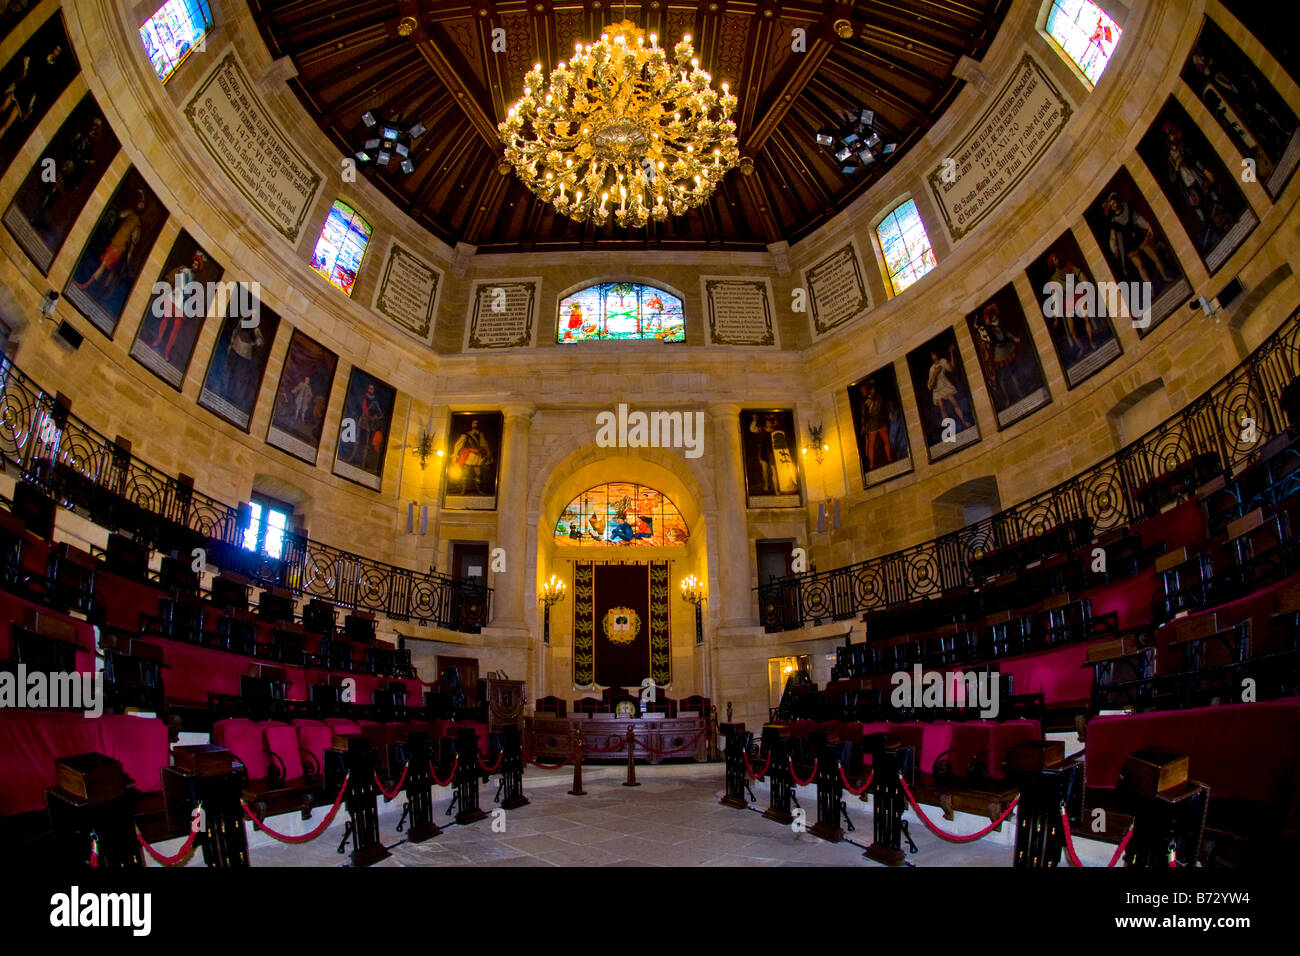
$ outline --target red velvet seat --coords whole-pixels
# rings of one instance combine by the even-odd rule
[[[1123,764],[1129,754],[1152,746],[1188,754],[1190,777],[1210,785],[1210,799],[1251,800],[1285,811],[1289,831],[1300,832],[1300,697],[1258,702],[1221,705],[1183,710],[1097,717],[1088,723],[1085,774],[1087,788],[1113,788],[1118,785]]]
[[[43,790],[56,785],[54,760],[59,757],[96,751],[121,762],[124,770],[138,789],[148,792],[161,789],[161,771],[168,763],[168,737],[166,725],[160,719],[106,714],[96,719],[88,719],[79,714],[62,712],[0,709],[0,796],[0,816],[46,809]]]
[[[332,744],[334,729],[321,721],[299,718],[291,722],[297,733],[300,751],[304,754],[304,771],[311,773],[321,773],[324,766],[324,753]]]
[[[297,729],[287,724],[276,722],[269,722],[263,725],[265,749],[270,756],[270,761],[277,765],[283,781],[294,781],[304,776],[304,768],[300,748],[300,739]]]
[[[266,779],[268,772],[269,761],[266,753],[263,727],[245,718],[231,718],[214,722],[211,737],[213,743],[229,749],[245,767],[249,781]]]
[[[983,764],[985,775],[994,779],[1005,779],[1004,763],[1007,751],[1013,744],[1025,741],[1042,739],[1041,726],[1036,720],[1015,720],[1002,722],[986,721],[972,721],[954,724],[952,731],[952,753],[951,758],[952,772],[960,777],[968,776],[973,764]]]

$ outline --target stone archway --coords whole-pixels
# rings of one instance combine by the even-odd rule
[[[709,545],[711,489],[707,488],[709,474],[698,475],[681,455],[662,449],[600,448],[591,444],[554,458],[536,472],[545,479],[534,485],[535,494],[530,506],[530,566],[534,568],[537,589],[554,574],[566,583],[566,599],[551,611],[550,645],[541,645],[543,608],[538,608],[538,626],[531,628],[534,646],[532,683],[539,689],[535,696],[554,695],[568,700],[580,695],[573,681],[573,562],[578,560],[613,561],[670,561],[672,680],[668,693],[675,698],[708,691],[709,671],[707,658],[695,643],[694,608],[680,598],[679,581],[689,574],[707,580],[711,563]],[[564,508],[582,492],[606,482],[634,482],[665,494],[680,511],[690,534],[685,545],[660,546],[573,544],[556,541],[556,524]]]

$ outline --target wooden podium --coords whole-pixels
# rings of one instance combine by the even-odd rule
[[[480,698],[486,705],[488,727],[490,732],[499,732],[504,726],[514,726],[522,732],[524,724],[523,716],[525,701],[525,688],[524,681],[488,677],[479,680]]]

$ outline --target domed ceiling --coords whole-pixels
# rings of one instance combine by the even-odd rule
[[[927,132],[963,84],[951,74],[960,56],[983,57],[1011,0],[897,0],[845,3],[786,0],[707,0],[701,3],[538,0],[249,0],[252,13],[274,57],[291,56],[299,75],[290,83],[308,110],[345,155],[351,155],[367,138],[361,115],[370,109],[424,124],[429,131],[412,143],[413,174],[364,166],[365,174],[410,216],[445,241],[471,243],[484,252],[616,248],[761,250],[770,242],[798,240],[857,197]],[[670,44],[689,33],[702,66],[739,98],[735,116],[741,155],[752,159],[752,174],[731,170],[708,202],[684,215],[638,229],[574,222],[534,196],[512,172],[498,172],[503,151],[496,127],[522,92],[523,78],[536,61],[548,71],[580,42],[594,41],[606,24],[626,18]],[[861,106],[875,111],[881,138],[899,145],[893,157],[846,177],[814,135]]]

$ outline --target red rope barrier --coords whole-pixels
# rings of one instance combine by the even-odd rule
[[[1004,812],[986,827],[976,833],[964,835],[950,834],[938,828],[926,815],[912,794],[903,776],[899,773],[899,779],[905,793],[914,810],[925,826],[942,839],[957,843],[972,842],[983,837],[992,831],[1009,817],[1019,803],[1019,797],[1013,800]]]
[[[321,834],[326,829],[332,821],[343,801],[350,778],[350,771],[346,776],[332,807],[318,826],[308,833],[300,836],[292,836],[279,833],[267,827],[265,823],[257,817],[245,801],[241,799],[240,804],[244,811],[254,824],[274,839],[285,843],[296,844],[308,842]]]
[[[478,765],[484,772],[490,774],[495,772],[500,768],[504,751],[499,751],[497,759],[494,765],[490,767],[483,764],[481,756],[478,759]]]
[[[842,764],[839,769],[840,775],[845,789],[850,793],[857,796],[867,791],[874,779],[874,770],[869,774],[865,783],[859,788],[855,789],[849,781],[845,773]]]
[[[1073,846],[1073,840],[1067,813],[1063,805],[1061,811],[1064,834],[1064,843],[1069,861],[1073,866],[1081,868],[1085,866],[1079,858]],[[1131,823],[1129,828],[1117,847],[1109,863],[1105,864],[1107,868],[1114,867],[1122,857],[1134,830]]]
[[[440,787],[448,787],[454,781],[459,762],[459,755],[455,755],[453,764],[449,772],[449,775],[446,781],[439,780],[435,771],[431,769],[431,775],[434,783]]]
[[[557,764],[543,764],[530,757],[525,758],[529,763],[543,770],[556,770],[564,767],[575,759],[578,751],[576,747],[564,760]]]
[[[170,856],[165,856],[154,850],[152,846],[145,840],[137,824],[134,828],[136,837],[139,843],[154,860],[164,866],[173,866],[183,861],[192,851],[200,826],[201,815],[200,811],[201,803],[193,814],[189,836],[177,853]],[[97,849],[93,852],[96,859],[92,865],[97,865]]]
[[[406,780],[409,769],[409,759],[404,766],[401,776],[394,789],[390,792],[385,789],[377,773],[374,774],[374,781],[377,787],[385,798],[386,802],[391,802],[402,790]]]
[[[818,766],[817,759],[815,758],[812,771],[806,780],[801,780],[795,772],[793,761],[789,757],[789,767],[791,775],[795,784],[799,786],[805,786],[811,783],[814,779],[817,773]]]
[[[761,781],[765,776],[770,768],[771,760],[771,752],[769,751],[761,773],[755,774],[752,768],[747,751],[743,754],[746,770],[750,777],[757,781]]]

